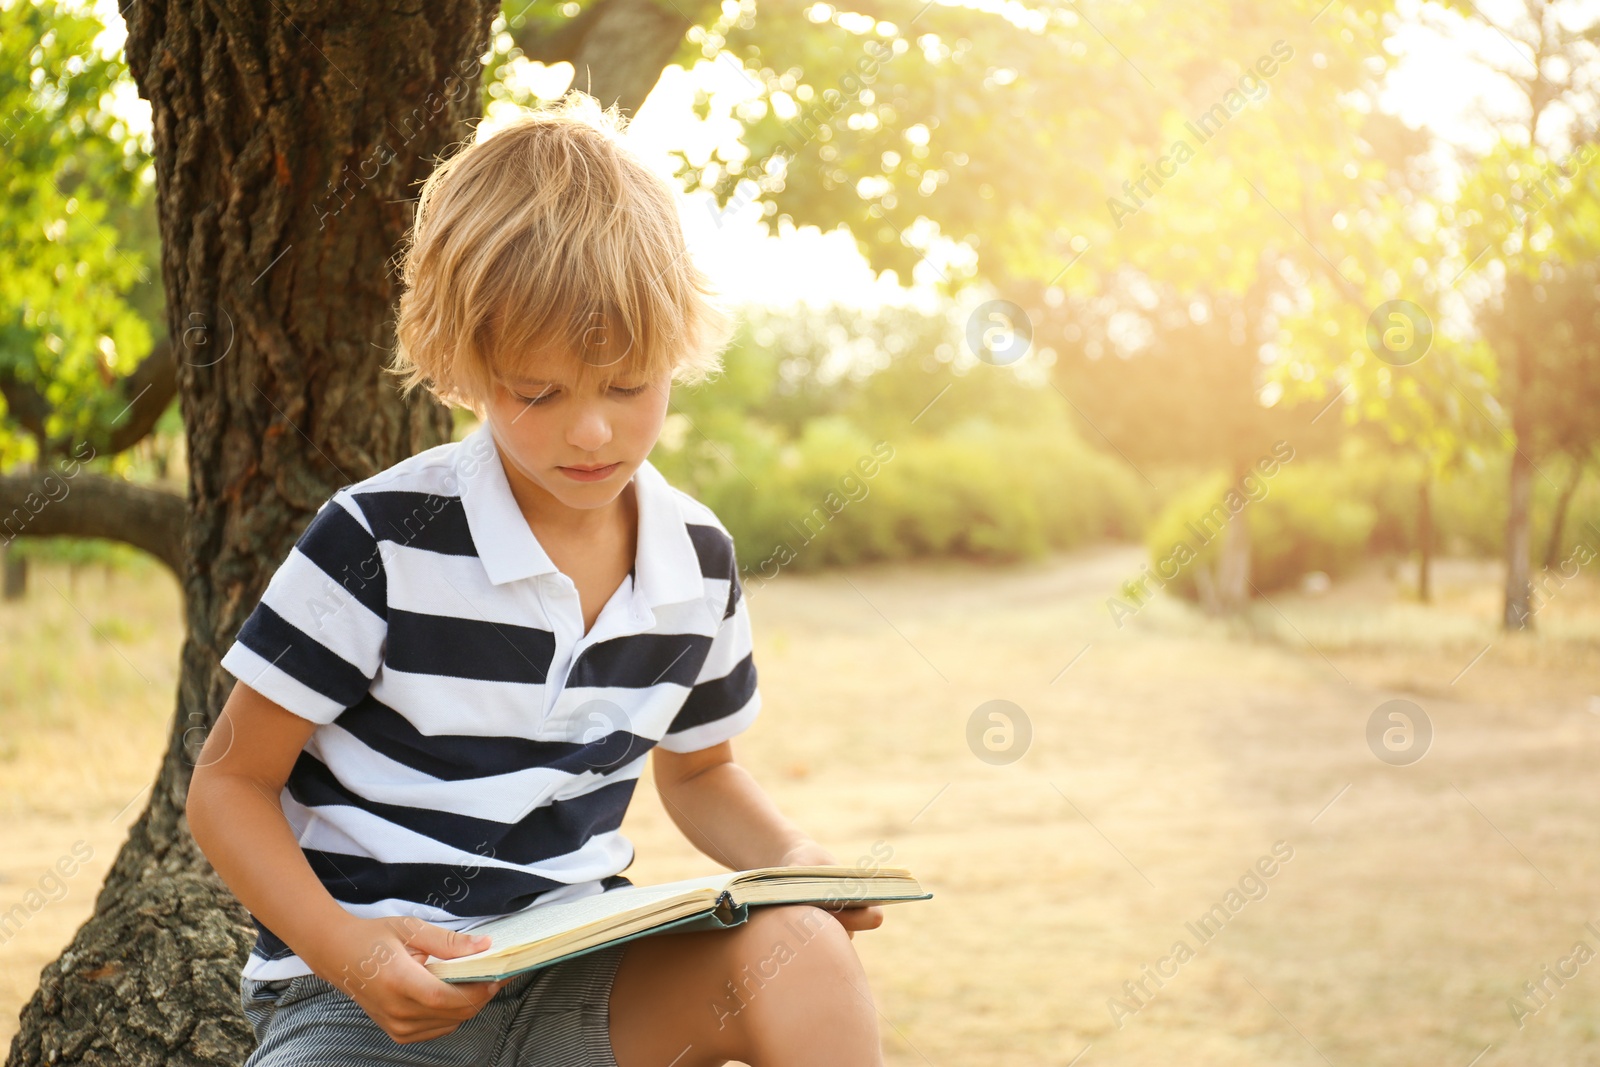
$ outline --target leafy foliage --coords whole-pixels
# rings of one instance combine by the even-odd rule
[[[151,170],[147,150],[108,106],[108,95],[127,79],[122,59],[103,54],[95,40],[106,28],[95,16],[76,8],[45,2],[0,5],[0,171],[4,185],[4,209],[0,211],[0,374],[35,387],[49,403],[46,439],[56,441],[87,437],[92,426],[110,423],[127,401],[109,387],[149,352],[154,323],[160,321],[159,283],[152,269],[156,237],[151,201]],[[0,465],[37,457],[38,446],[9,415],[0,419]]]

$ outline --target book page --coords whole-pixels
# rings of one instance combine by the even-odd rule
[[[826,878],[844,880],[864,880],[876,878],[899,879],[908,879],[912,877],[908,869],[899,867],[868,867],[801,865],[757,868],[733,873],[732,877],[740,883],[767,880],[791,878]]]
[[[909,871],[902,868],[864,868],[797,866],[786,868],[765,868],[754,871],[741,872],[729,889],[730,896],[735,904],[811,903],[828,908],[922,898],[924,892]]]
[[[492,937],[491,948],[468,956],[456,957],[456,961],[469,960],[496,954],[509,948],[541,940],[590,924],[610,921],[635,910],[647,910],[669,899],[693,892],[708,893],[708,906],[734,876],[733,871],[721,874],[654,885],[624,887],[575,900],[543,905],[536,904],[523,911],[472,927],[466,932]]]

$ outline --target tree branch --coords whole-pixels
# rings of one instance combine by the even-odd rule
[[[119,382],[120,390],[127,399],[128,407],[112,420],[105,451],[114,454],[125,450],[148,435],[177,392],[177,357],[172,339],[168,336],[161,339],[135,369]]]
[[[4,397],[9,417],[38,440],[43,442],[46,432],[45,427],[50,409],[42,394],[29,383],[18,380],[10,367],[0,367],[0,396]]]
[[[682,43],[685,34],[703,15],[704,2],[688,5],[694,17],[685,16],[676,6],[649,0],[599,0],[554,32],[540,36],[533,21],[513,33],[514,41],[529,59],[547,64],[568,61],[576,68],[572,86],[595,96],[603,106],[615,103],[628,114],[637,112]]]
[[[170,337],[163,337],[133,371],[116,382],[114,388],[127,405],[108,425],[95,427],[91,430],[89,443],[102,455],[124,451],[148,435],[177,392],[177,357]],[[48,402],[33,384],[16,378],[9,370],[0,373],[0,395],[4,396],[10,416],[40,442],[45,459],[76,454],[77,442],[59,439],[52,441],[46,439],[46,427],[51,410]]]
[[[71,459],[54,467],[24,474],[0,475],[0,544],[8,543],[17,536],[63,536],[95,537],[118,541],[145,551],[167,565],[181,579],[183,572],[183,535],[187,518],[187,502],[181,494],[81,470],[81,462]]]

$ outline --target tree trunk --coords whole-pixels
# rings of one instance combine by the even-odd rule
[[[1198,600],[1205,614],[1215,617],[1223,612],[1217,597],[1216,582],[1211,565],[1201,562],[1194,565],[1194,575]]]
[[[1506,572],[1502,624],[1506,631],[1527,630],[1533,628],[1530,567],[1532,481],[1534,468],[1527,451],[1533,447],[1531,418],[1527,410],[1533,358],[1530,340],[1520,334],[1514,339],[1506,381],[1505,403],[1510,413],[1513,447],[1509,460],[1508,506],[1505,545]],[[1508,274],[1504,299],[1507,305],[1525,308],[1531,306],[1530,282],[1522,273],[1514,271]],[[1537,109],[1531,130],[1536,129]]]
[[[1531,506],[1533,466],[1520,446],[1511,453],[1506,542],[1506,577],[1503,628],[1509,631],[1532,629],[1530,565],[1531,531]]]
[[[1507,529],[1505,541],[1506,565],[1503,618],[1503,627],[1507,632],[1533,629],[1530,567],[1533,464],[1528,452],[1534,447],[1528,397],[1533,373],[1533,352],[1530,339],[1520,334],[1515,338],[1506,399],[1510,414],[1513,445],[1509,466]],[[1522,308],[1532,306],[1531,283],[1521,272],[1511,272],[1507,278],[1506,301]]]
[[[1563,545],[1564,528],[1571,502],[1581,482],[1584,471],[1584,464],[1578,459],[1574,457],[1567,481],[1560,491],[1551,520],[1551,525],[1544,555],[1543,566],[1545,570],[1554,570],[1558,566]]]
[[[1432,473],[1425,469],[1419,483],[1417,520],[1418,592],[1419,600],[1424,603],[1431,603],[1431,569],[1433,557],[1433,542]]]
[[[1230,516],[1223,532],[1217,568],[1216,599],[1219,611],[1230,614],[1243,610],[1250,598],[1251,542],[1247,507]]]
[[[471,136],[463,122],[479,113],[479,68],[497,3],[441,0],[405,12],[362,5],[266,5],[229,0],[126,0],[127,54],[140,91],[152,106],[163,271],[171,337],[182,339],[177,376],[191,470],[182,564],[186,623],[175,719],[154,786],[95,903],[95,911],[60,958],[46,967],[11,1047],[9,1064],[238,1064],[252,1044],[238,1005],[237,974],[255,934],[244,912],[210,869],[189,836],[182,809],[194,757],[234,681],[217,662],[300,531],[333,491],[449,437],[449,413],[425,397],[403,405],[380,366],[392,348],[391,313],[398,294],[390,263],[409,225],[416,185],[447,146]]]
[[[0,545],[0,571],[3,571],[3,593],[0,593],[0,599],[7,601],[17,601],[25,598],[27,587],[27,558],[14,553],[9,545]]]

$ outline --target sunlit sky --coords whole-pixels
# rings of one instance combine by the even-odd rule
[[[799,299],[860,305],[913,300],[894,276],[875,277],[847,232],[788,228],[770,237],[762,224],[761,204],[752,197],[719,210],[710,195],[678,195],[690,253],[733,302],[781,305]],[[698,63],[691,71],[670,66],[628,127],[629,144],[651,165],[669,180],[677,164],[672,151],[684,151],[696,164],[704,164],[718,147],[726,159],[737,150],[740,127],[731,110],[759,93],[754,81],[728,58]],[[556,98],[572,84],[574,73],[570,63],[548,67],[524,63],[527,87],[542,99]],[[707,91],[712,98],[708,117],[702,121],[692,112],[697,90]],[[480,132],[487,134],[494,129],[493,111]]]
[[[909,291],[892,275],[875,277],[846,233],[790,228],[767,236],[758,203],[746,202],[720,214],[708,195],[679,195],[685,232],[694,255],[729,300],[779,306],[796,300],[864,306],[912,301],[929,305],[932,268],[922,263]],[[1416,0],[1401,0],[1400,9],[1409,22],[1389,43],[1396,60],[1380,105],[1413,126],[1430,128],[1442,141],[1440,160],[1449,169],[1454,146],[1475,152],[1485,150],[1493,136],[1485,116],[1518,116],[1518,95],[1505,80],[1486,69],[1485,64],[1525,70],[1531,65],[1527,49],[1503,35]],[[668,152],[681,149],[699,163],[716,147],[736,150],[739,125],[730,112],[757,92],[753,81],[727,56],[685,69],[670,67],[630,126],[629,139],[637,153],[668,178],[676,165]],[[541,100],[557,97],[574,79],[570,64],[547,67],[522,61],[517,75]],[[130,89],[117,106],[137,128],[149,129],[148,107]],[[121,47],[122,25],[113,3],[101,1],[96,7],[113,29],[100,42],[107,48]],[[1510,23],[1516,0],[1481,0],[1480,9],[1501,24]],[[697,89],[705,89],[712,99],[709,117],[702,121],[692,111]],[[1418,11],[1425,11],[1441,30],[1413,24]],[[480,132],[494,129],[493,113]]]

